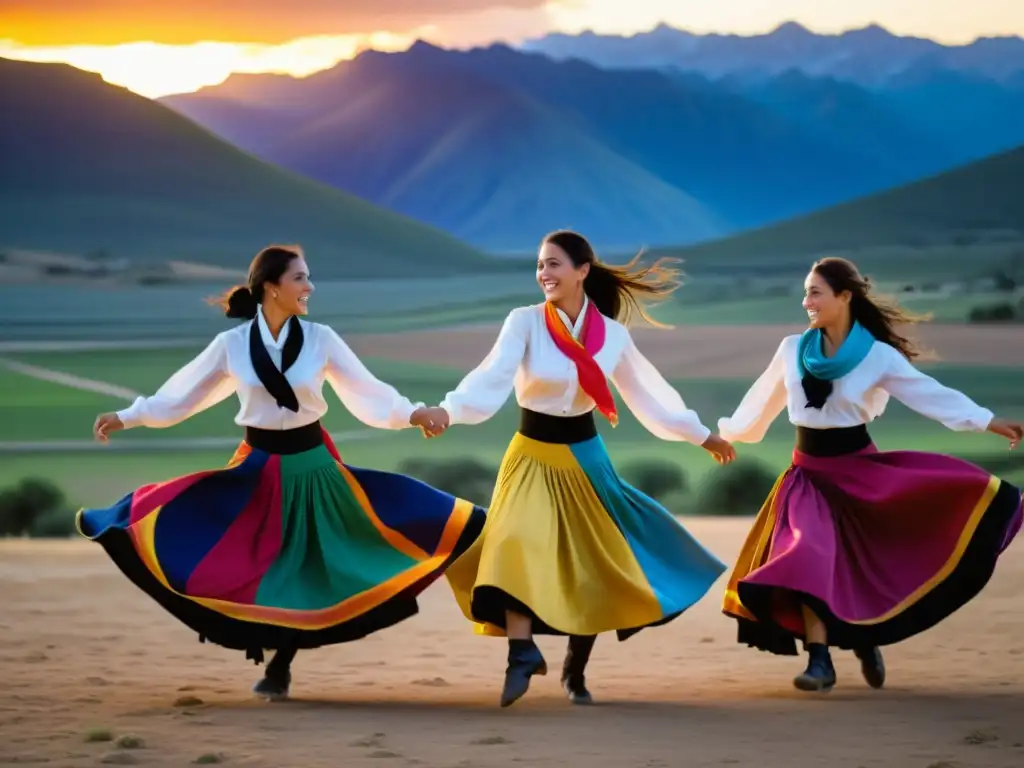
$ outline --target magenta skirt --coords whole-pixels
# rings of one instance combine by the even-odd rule
[[[812,610],[827,627],[829,645],[844,649],[892,644],[929,629],[970,601],[988,583],[999,557],[1020,529],[1022,517],[1021,490],[968,462],[944,455],[907,451],[879,452],[869,440],[867,447],[839,456],[814,456],[796,449],[791,466],[780,476],[762,508],[738,558],[726,590],[722,611],[739,622],[738,642],[777,654],[796,655],[796,639],[804,639],[803,604]]]

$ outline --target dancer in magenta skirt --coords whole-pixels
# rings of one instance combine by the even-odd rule
[[[797,655],[796,638],[802,639],[809,658],[807,669],[793,681],[800,690],[829,691],[837,680],[828,646],[855,651],[865,679],[875,689],[884,685],[885,669],[879,646],[896,643],[932,627],[970,601],[989,581],[997,560],[1021,526],[1021,490],[970,463],[945,455],[906,451],[880,452],[874,445],[865,425],[882,414],[890,395],[921,414],[958,431],[992,432],[1007,438],[1015,449],[1024,434],[1021,424],[996,417],[961,393],[946,387],[913,367],[914,347],[895,327],[912,320],[898,308],[872,297],[869,282],[847,259],[829,258],[815,262],[805,282],[809,330],[783,339],[767,370],[756,381],[731,417],[719,420],[720,436],[734,442],[758,442],[784,407],[798,430],[792,464],[779,478],[763,506],[739,556],[727,586],[722,610],[739,622],[738,642],[780,655]]]

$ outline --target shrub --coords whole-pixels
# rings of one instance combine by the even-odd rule
[[[74,532],[74,515],[62,491],[49,481],[36,478],[25,478],[16,486],[0,491],[0,536],[21,536],[25,535],[55,537],[68,536]]]
[[[424,459],[408,459],[400,464],[399,472],[421,480],[438,489],[481,506],[487,506],[492,495],[497,469],[472,458],[459,458],[446,460]]]
[[[669,495],[687,491],[688,485],[685,473],[681,467],[673,462],[662,460],[643,460],[630,463],[623,467],[621,471],[622,478],[631,485],[652,498],[662,501]]]
[[[756,515],[775,483],[776,476],[759,462],[751,459],[739,459],[730,464],[710,472],[702,484],[696,503],[691,511],[695,513],[713,515]]]
[[[976,306],[970,310],[968,318],[970,323],[982,323],[1011,322],[1015,320],[1017,316],[1017,312],[1012,304],[1008,302],[998,302],[998,303]]]

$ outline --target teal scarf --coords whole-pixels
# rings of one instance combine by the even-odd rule
[[[830,358],[825,357],[823,350],[823,335],[820,329],[809,329],[803,333],[798,344],[797,357],[798,372],[808,401],[807,406],[820,409],[833,389],[832,382],[846,375],[862,362],[870,351],[875,341],[874,336],[858,322],[855,321],[847,337],[836,351],[835,355]]]

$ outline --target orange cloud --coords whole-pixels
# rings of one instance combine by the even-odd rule
[[[243,0],[45,0],[0,0],[0,35],[25,46],[110,45],[138,41],[180,45],[204,41],[263,43],[280,43],[301,37],[369,33],[378,30],[409,29],[440,22],[438,17],[477,12],[492,8],[533,9],[548,4],[547,0]]]

